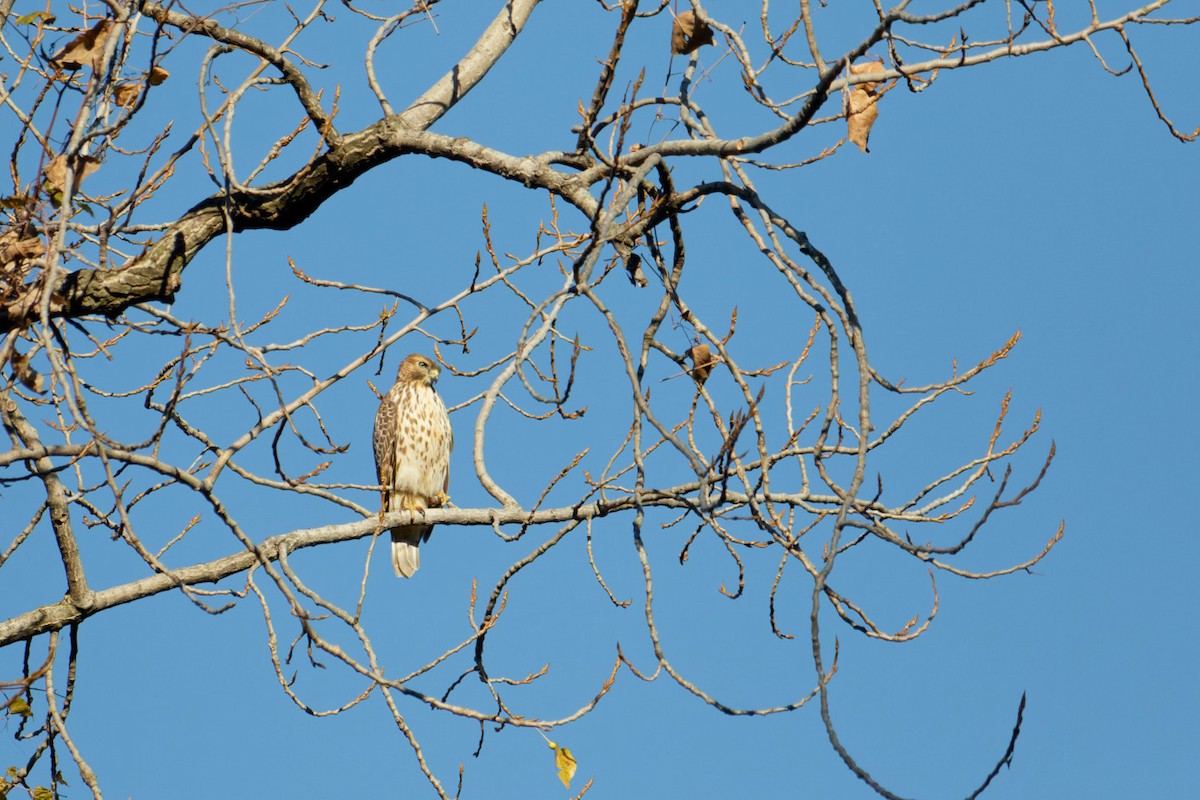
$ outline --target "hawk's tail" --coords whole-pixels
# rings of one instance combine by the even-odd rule
[[[422,532],[419,528],[415,536],[410,531],[402,529],[393,529],[392,534],[392,564],[397,577],[409,578],[419,569],[420,563],[419,545],[422,538]]]

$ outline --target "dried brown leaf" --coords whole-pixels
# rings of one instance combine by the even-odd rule
[[[878,102],[883,93],[875,93],[879,83],[872,81],[855,85],[850,92],[847,120],[848,128],[848,138],[864,152],[869,152],[868,141],[871,130],[879,114]],[[852,74],[864,74],[882,69],[882,63],[873,61],[851,65],[850,70]]]
[[[151,70],[147,78],[147,82],[152,86],[156,86],[160,85],[168,79],[170,75],[170,72],[158,66],[154,66]]]
[[[850,71],[852,75],[861,75],[883,70],[883,66],[882,62],[872,60],[865,62],[850,65]],[[856,88],[862,88],[872,93],[878,86],[878,82],[871,81],[858,84]]]
[[[708,345],[704,343],[698,343],[688,350],[687,354],[693,365],[690,374],[699,385],[703,385],[709,377],[714,366],[720,361],[713,356]]]
[[[692,9],[681,13],[675,17],[672,28],[671,50],[672,54],[690,54],[703,45],[710,45],[714,43],[713,30],[702,17],[698,18]]]
[[[16,377],[29,389],[40,394],[44,392],[44,380],[43,376],[31,368],[29,355],[14,352],[10,360]]]
[[[81,33],[64,47],[61,51],[51,58],[51,64],[61,69],[76,70],[84,66],[89,66],[96,72],[103,70],[102,58],[112,26],[112,20],[106,18],[101,20],[91,28]]]
[[[57,191],[61,191],[66,180],[66,157],[60,154],[44,167],[43,172],[43,185],[48,193],[53,193]]]
[[[142,90],[142,85],[139,83],[124,83],[117,86],[114,93],[115,100],[118,105],[125,108],[129,108],[135,104]]]
[[[66,155],[59,155],[46,165],[43,172],[44,180],[44,187],[50,195],[64,191],[66,176]],[[73,193],[78,192],[80,184],[84,179],[97,171],[100,166],[99,160],[91,156],[81,156],[76,159],[72,187]]]
[[[878,116],[877,98],[866,91],[856,87],[851,93],[848,121],[848,136],[851,141],[860,147],[863,152],[869,152],[868,141],[871,129]]]
[[[0,269],[7,271],[10,264],[35,257],[43,252],[43,245],[41,239],[37,237],[19,237],[15,231],[10,231],[0,236]]]
[[[83,156],[78,158],[75,167],[75,189],[78,190],[78,184],[83,180],[99,170],[101,162],[97,158],[90,156]]]

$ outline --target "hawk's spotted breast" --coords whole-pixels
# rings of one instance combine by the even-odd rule
[[[376,414],[373,439],[378,478],[381,486],[382,511],[417,510],[440,507],[448,500],[449,464],[453,435],[447,411],[434,386],[441,370],[433,360],[418,354],[411,354],[401,362],[395,384],[384,397]],[[392,563],[398,577],[410,577],[419,567],[419,544],[428,538],[433,526],[426,523],[392,527]]]

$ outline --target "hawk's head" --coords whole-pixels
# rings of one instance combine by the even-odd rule
[[[399,367],[397,378],[397,382],[404,382],[419,383],[431,386],[436,382],[440,374],[440,368],[434,360],[421,354],[411,354],[402,361]]]

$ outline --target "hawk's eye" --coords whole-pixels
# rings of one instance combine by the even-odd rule
[[[418,362],[418,364],[421,368],[426,368],[426,370],[429,366],[429,365],[427,361],[422,360]]]

